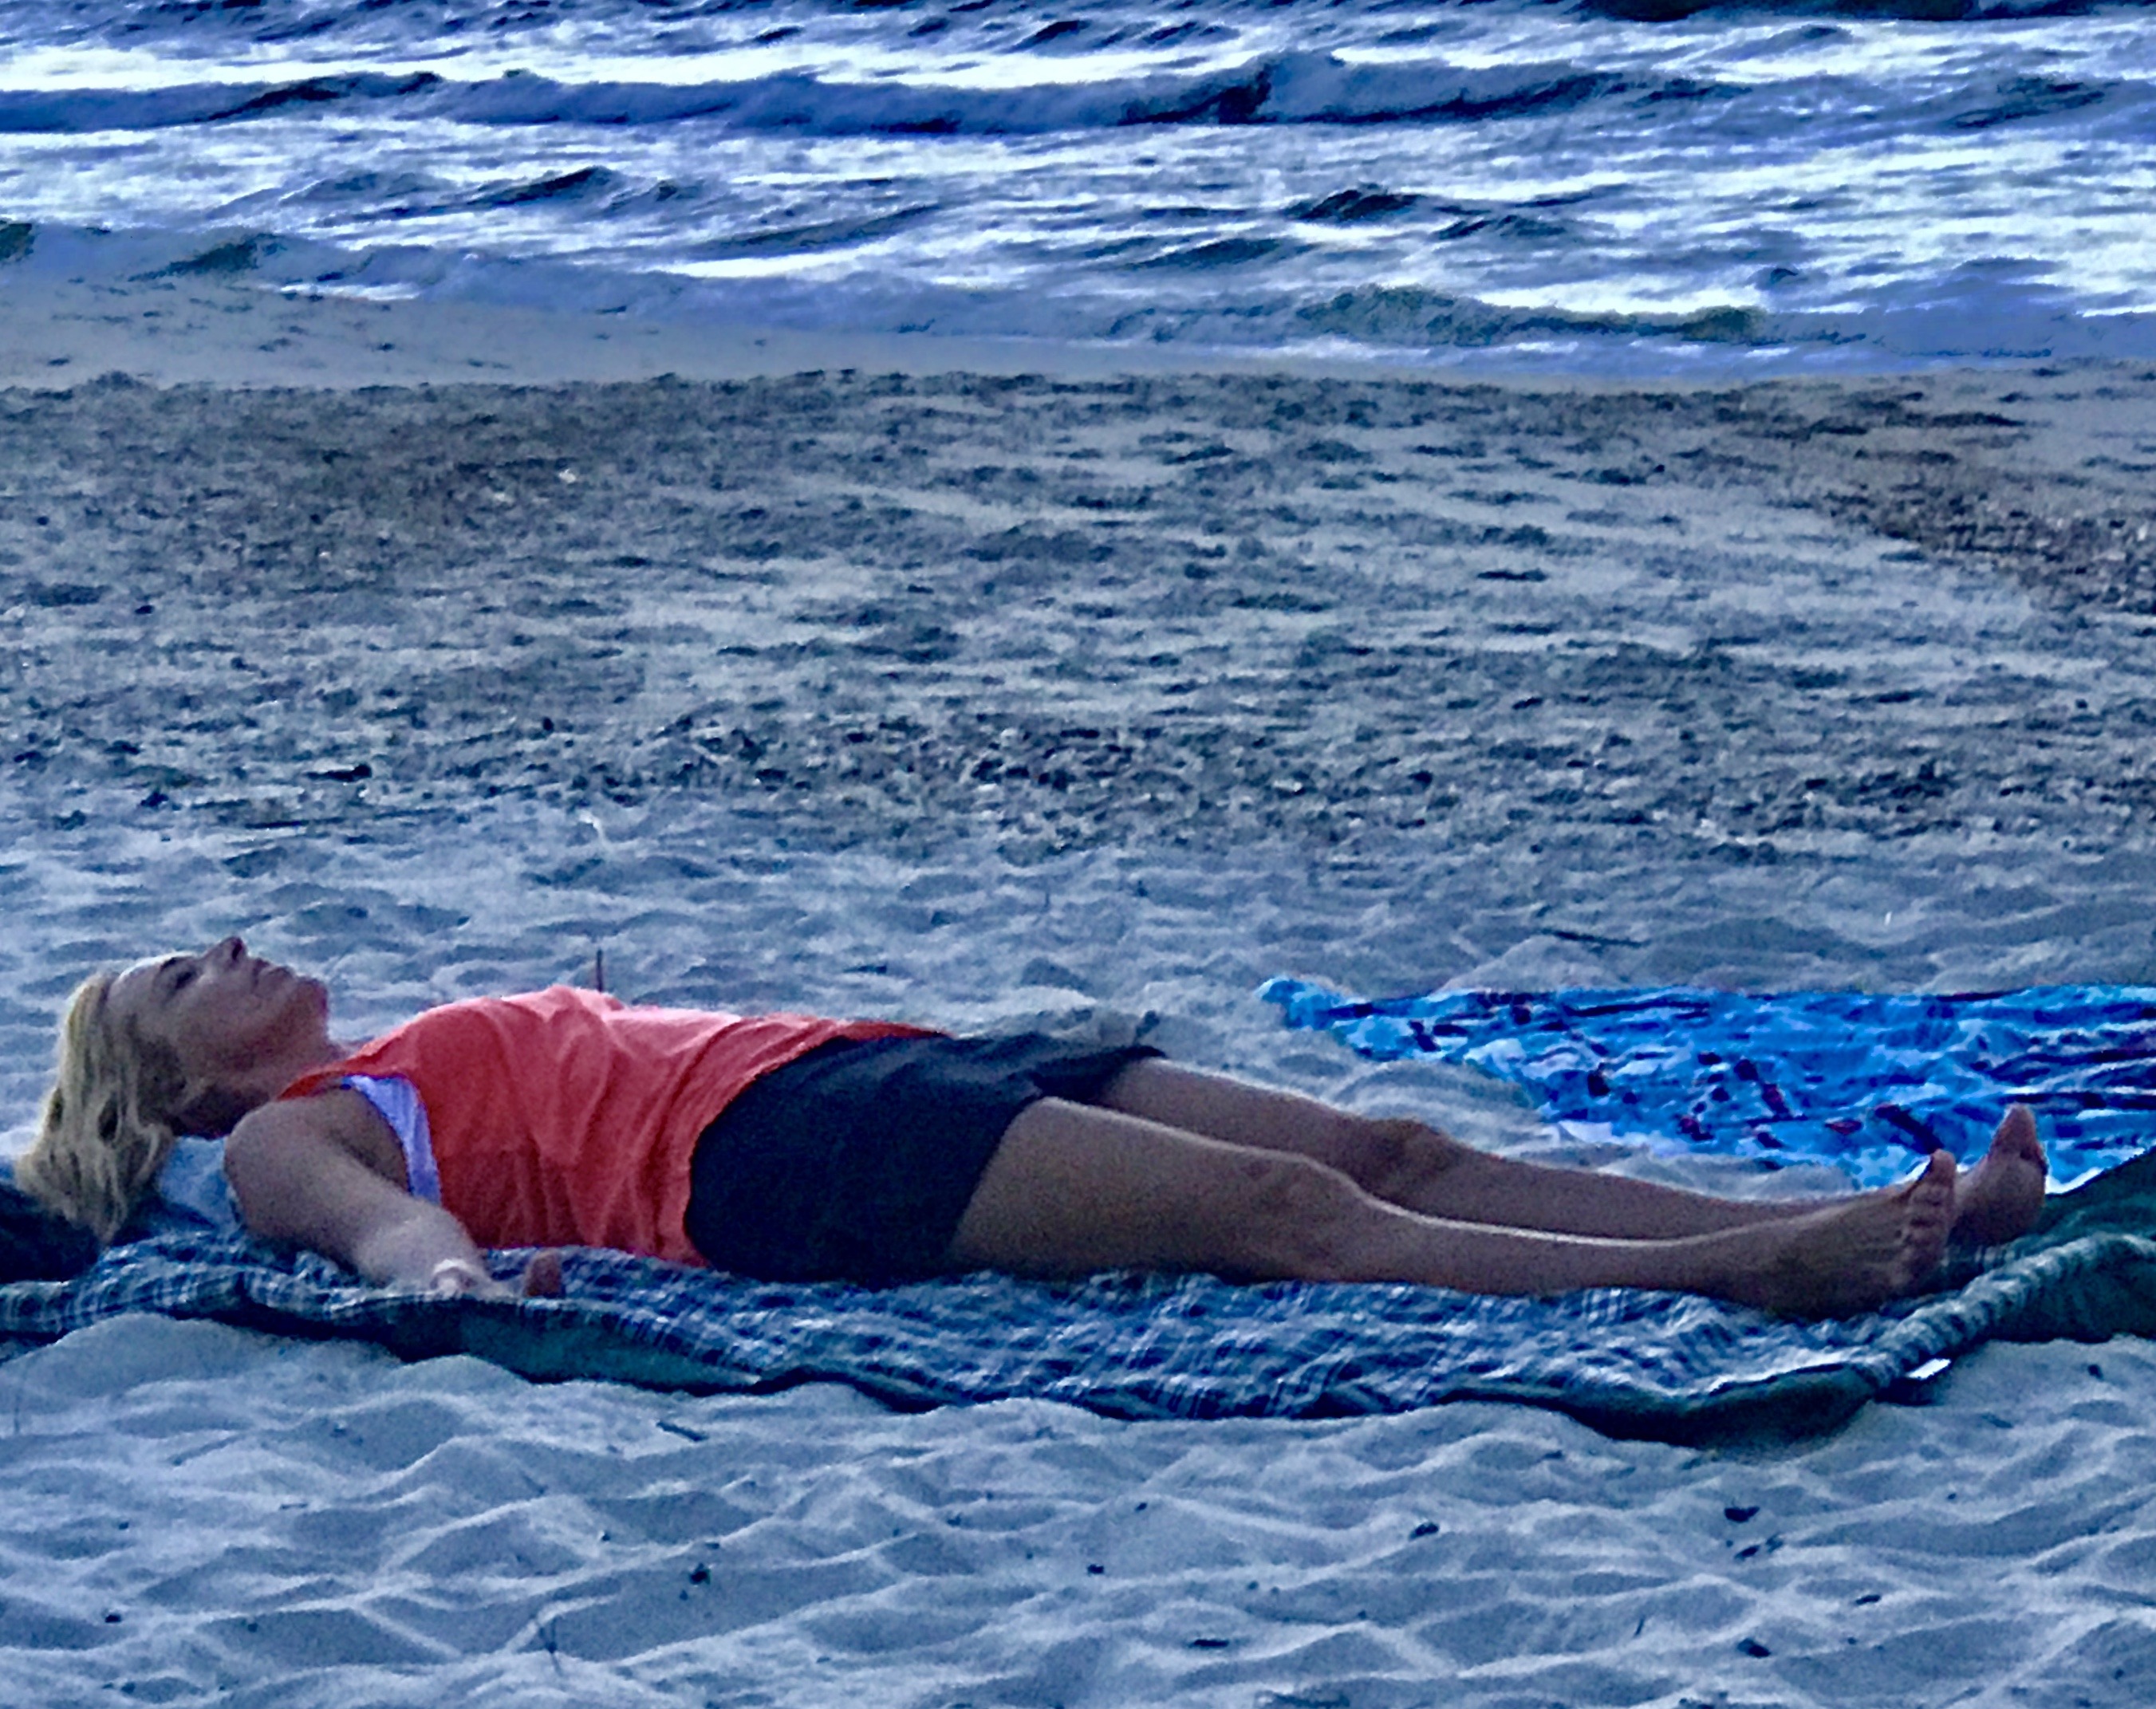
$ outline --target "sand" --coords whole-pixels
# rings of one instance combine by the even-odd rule
[[[10,1489],[0,1691],[15,1702],[151,1701],[252,1704],[1198,1704],[1201,1705],[2132,1703],[2156,1655],[2148,1614],[2152,1356],[2144,1345],[1992,1348],[1930,1409],[1875,1408],[1830,1442],[1752,1457],[1610,1441],[1554,1414],[1476,1404],[1338,1424],[1120,1424],[1034,1402],[894,1416],[840,1388],[747,1399],[687,1399],[580,1383],[541,1389],[467,1359],[403,1367],[372,1351],[270,1341],[215,1325],[114,1321],[0,1368],[0,1402],[18,1421],[0,1442]]]
[[[362,1032],[437,998],[589,974],[630,997],[1141,1032],[1186,1058],[1374,1108],[1415,1110],[1502,1147],[1764,1194],[1830,1186],[1832,1175],[1572,1147],[1467,1070],[1368,1065],[1280,1028],[1252,988],[1286,971],[1363,990],[1598,981],[1943,988],[2151,978],[2155,370],[2096,365],[1758,385],[1496,383],[1242,362],[1183,374],[1089,353],[793,346],[405,305],[307,303],[195,279],[80,298],[0,287],[0,784],[12,835],[0,865],[0,1127],[24,1136],[60,994],[90,966],[228,931],[332,978],[342,1025]],[[0,1364],[10,1480],[0,1655],[8,1701],[292,1702],[1508,1704],[2126,1701],[2150,1662],[2148,1457],[2156,1365],[2142,1345],[1987,1348],[1943,1378],[1928,1408],[1875,1408],[1829,1441],[1748,1455],[1613,1443],[1561,1418],[1480,1405],[1347,1424],[1128,1424],[1040,1404],[894,1416],[841,1389],[704,1401],[131,1319]]]

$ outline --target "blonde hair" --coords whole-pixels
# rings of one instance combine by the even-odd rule
[[[187,1093],[182,1064],[171,1048],[144,1038],[127,1018],[114,1013],[109,1000],[116,975],[103,972],[84,981],[69,998],[60,1025],[54,1082],[44,1101],[38,1136],[16,1163],[15,1179],[21,1188],[54,1211],[90,1229],[102,1245],[111,1243],[153,1185],[177,1139],[176,1116]]]

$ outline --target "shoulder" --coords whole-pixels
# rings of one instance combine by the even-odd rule
[[[362,1094],[340,1085],[282,1099],[254,1109],[236,1125],[226,1145],[226,1171],[235,1177],[274,1157],[327,1147],[346,1154],[400,1188],[405,1186],[406,1168],[402,1147],[386,1119]]]

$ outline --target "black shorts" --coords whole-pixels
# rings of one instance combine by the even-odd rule
[[[1162,1054],[1149,1046],[1079,1049],[1035,1034],[1000,1038],[911,1037],[831,1041],[760,1078],[734,1099],[700,1137],[692,1163],[692,1188],[684,1230],[714,1268],[773,1280],[849,1280],[880,1285],[945,1272],[949,1245],[980,1178],[1011,1122],[1024,1107],[1045,1096],[1088,1101],[1132,1062]]]

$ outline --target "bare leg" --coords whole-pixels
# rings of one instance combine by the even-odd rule
[[[1774,1222],[1667,1239],[1614,1239],[1537,1232],[1435,1218],[1373,1197],[1338,1170],[1301,1155],[1230,1144],[1105,1109],[1050,1099],[1030,1106],[1014,1121],[969,1203],[950,1250],[952,1263],[1033,1274],[1071,1275],[1111,1266],[1208,1270],[1244,1278],[1409,1281],[1495,1294],[1543,1294],[1604,1285],[1703,1292],[1796,1315],[1826,1316],[1869,1309],[1919,1284],[1937,1267],[1951,1213],[1953,1161],[1942,1152],[1910,1184]]]
[[[1297,1153],[1331,1165],[1378,1198],[1424,1214],[1502,1227],[1624,1239],[1669,1239],[1789,1220],[1813,1214],[1830,1200],[1738,1201],[1589,1170],[1525,1162],[1484,1152],[1412,1118],[1368,1118],[1301,1096],[1157,1060],[1136,1062],[1110,1083],[1096,1101],[1101,1106],[1238,1145]],[[1993,1245],[2025,1233],[2041,1204],[2043,1157],[2029,1111],[2017,1106],[2025,1136],[2011,1111],[1985,1161],[1962,1181],[1957,1197],[1957,1239]],[[2036,1172],[2031,1196],[2022,1140],[2033,1150]],[[2018,1136],[2010,1159],[2001,1156],[2010,1127]]]
[[[1158,1060],[1134,1064],[1105,1088],[1098,1101],[1104,1106],[1231,1142],[1311,1157],[1339,1169],[1373,1195],[1425,1214],[1505,1227],[1624,1239],[1666,1239],[1784,1220],[1815,1211],[1818,1203],[1735,1201],[1592,1171],[1512,1161],[1478,1150],[1411,1118],[1366,1118],[1293,1093],[1277,1091]]]

